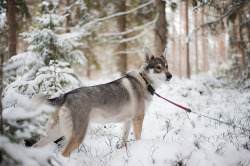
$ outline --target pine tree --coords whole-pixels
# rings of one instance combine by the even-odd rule
[[[42,3],[44,12],[41,17],[37,17],[37,25],[39,25],[39,28],[31,28],[33,29],[31,33],[26,32],[22,34],[29,45],[28,52],[25,52],[13,57],[9,60],[10,66],[15,66],[18,75],[22,75],[21,79],[22,81],[21,83],[19,79],[7,86],[7,89],[14,88],[22,94],[30,95],[30,97],[41,92],[40,86],[43,82],[47,81],[45,77],[42,78],[46,80],[38,80],[39,71],[43,70],[44,66],[46,69],[49,67],[53,68],[57,74],[51,75],[51,71],[47,71],[47,79],[51,79],[49,77],[54,77],[54,80],[59,80],[60,73],[57,72],[64,72],[63,75],[67,74],[66,70],[71,72],[68,73],[71,78],[70,81],[75,82],[71,84],[69,81],[60,80],[62,82],[54,81],[59,85],[54,84],[54,93],[59,93],[65,92],[63,89],[69,90],[80,86],[81,84],[75,75],[73,78],[77,80],[72,79],[73,72],[66,67],[77,63],[80,64],[84,64],[86,60],[81,51],[77,50],[73,50],[82,44],[76,41],[80,39],[80,35],[77,33],[68,33],[60,34],[61,27],[61,23],[65,18],[65,16],[61,16],[53,13],[53,11],[49,10],[50,4],[45,1]],[[58,62],[62,60],[68,62],[67,65]],[[64,80],[68,80],[66,76],[64,76]],[[59,87],[63,87],[59,92]],[[42,89],[46,91],[46,95],[48,90]],[[58,65],[59,65],[61,69],[59,70]],[[67,88],[68,85],[72,88]],[[62,67],[66,69],[62,70]],[[64,84],[67,82],[69,84]]]
[[[165,11],[166,3],[165,1],[157,0],[156,1],[156,12],[160,13],[157,21],[155,25],[155,55],[157,56],[161,56],[162,53],[166,47],[167,41],[167,23]]]
[[[2,160],[0,164],[5,166],[12,165],[55,165],[58,161],[54,158],[52,154],[39,149],[30,148],[26,148],[24,142],[39,135],[44,135],[44,124],[48,116],[46,115],[56,110],[48,106],[42,106],[37,108],[30,99],[37,94],[42,93],[49,97],[61,94],[80,86],[81,82],[69,67],[77,63],[83,65],[86,60],[82,53],[78,50],[76,48],[82,44],[78,40],[82,37],[77,33],[61,33],[62,28],[61,23],[65,18],[67,16],[61,16],[55,13],[54,5],[44,0],[40,6],[43,10],[41,16],[36,18],[35,24],[37,27],[31,29],[31,32],[26,32],[21,34],[29,44],[28,51],[11,57],[9,61],[9,65],[4,68],[5,73],[11,73],[12,77],[16,81],[4,80],[9,83],[4,90],[4,94],[3,103],[4,107],[3,111],[4,129],[5,136],[0,135],[0,148]],[[23,157],[19,157],[21,153]]]

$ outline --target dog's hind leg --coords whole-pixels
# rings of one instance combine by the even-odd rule
[[[127,143],[128,137],[130,131],[131,125],[131,121],[128,121],[124,123],[123,132],[120,148],[125,147]]]
[[[63,156],[66,157],[70,156],[70,155],[82,142],[83,141],[87,131],[88,126],[88,122],[84,122],[86,123],[82,123],[82,126],[80,130],[74,130],[72,134],[67,141],[67,145],[62,153]]]
[[[84,138],[84,136],[82,136],[80,137],[74,134],[69,138],[69,139],[67,143],[67,145],[64,150],[61,154],[65,157],[69,157],[72,152],[81,144]]]
[[[140,140],[141,138],[141,134],[143,122],[144,117],[140,117],[142,118],[136,118],[131,121],[133,121],[133,125],[134,137],[135,140]]]
[[[33,147],[42,147],[50,143],[51,142],[56,140],[62,136],[63,136],[62,132],[61,131],[60,126],[58,122],[54,122],[54,119],[50,117],[50,118],[46,124],[46,133],[47,135],[42,137],[40,140],[40,141],[33,145]]]
[[[67,140],[67,144],[65,148],[62,153],[63,156],[66,157],[70,156],[70,155],[82,142],[86,134],[88,128],[89,120],[89,115],[87,112],[85,115],[77,116],[72,119],[72,118],[69,112],[71,112],[66,109],[61,112],[65,112],[63,114],[59,114],[61,120],[60,122],[62,130]],[[84,117],[83,119],[81,118]],[[74,122],[73,120],[74,118]]]

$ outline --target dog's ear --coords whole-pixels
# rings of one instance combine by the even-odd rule
[[[162,54],[162,57],[166,59],[167,49],[168,48],[165,48]]]
[[[154,57],[150,51],[146,46],[144,49],[145,62],[148,63],[149,63],[152,58],[154,58]]]

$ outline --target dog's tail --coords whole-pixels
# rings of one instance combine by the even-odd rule
[[[50,104],[51,105],[56,107],[60,107],[64,104],[65,100],[65,95],[63,95],[65,94],[61,95],[58,97],[53,98],[51,99],[47,99],[47,100]]]
[[[55,107],[55,112],[51,112],[50,117],[46,124],[46,129],[47,131],[52,130],[57,124],[58,126],[59,116],[59,112],[62,105],[64,104],[65,100],[65,95],[61,95],[58,97],[53,98],[49,99],[44,95],[39,94],[33,98],[33,102],[37,108],[43,105],[48,105],[54,107]]]
[[[59,119],[59,111],[62,105],[64,104],[65,100],[65,95],[60,95],[59,97],[51,98],[53,99],[48,99],[43,95],[40,94],[38,95],[33,98],[33,102],[36,108],[37,107],[41,107],[39,106],[46,104],[44,105],[48,105],[54,107],[55,107],[55,112],[52,112],[50,116],[50,118],[47,123],[46,125],[47,127],[45,128],[52,128],[50,129],[54,128],[54,127],[57,123]]]
[[[64,104],[65,100],[65,95],[61,95],[58,97],[53,98],[49,99],[46,98],[45,95],[40,94],[36,96],[33,99],[33,101],[36,107],[42,105],[42,104],[46,104],[54,107],[58,107],[57,108],[62,106]]]

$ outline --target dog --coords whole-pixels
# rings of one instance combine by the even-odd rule
[[[124,124],[121,147],[127,146],[126,145],[131,125],[133,126],[134,138],[136,140],[140,140],[144,116],[147,108],[152,100],[155,88],[159,87],[161,83],[168,81],[173,77],[168,70],[168,64],[166,60],[166,48],[161,56],[153,56],[147,46],[144,50],[144,63],[139,72],[135,71],[130,72],[121,78],[105,84],[87,87],[83,87],[73,90],[58,97],[50,99],[44,99],[44,102],[55,107],[56,111],[50,117],[46,125],[46,136],[43,136],[40,141],[36,143],[33,147],[42,147],[53,141],[54,141],[63,136],[67,139],[67,144],[62,153],[63,157],[68,157],[83,141],[87,131],[90,122],[103,124],[108,123],[119,123],[123,122]]]

